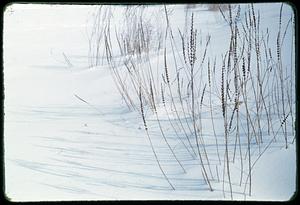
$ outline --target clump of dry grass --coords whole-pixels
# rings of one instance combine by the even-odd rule
[[[188,171],[179,159],[179,155],[169,142],[167,128],[173,131],[176,138],[189,154],[194,159],[200,164],[202,176],[208,186],[208,189],[212,191],[216,179],[223,182],[223,191],[225,196],[225,183],[228,187],[231,199],[233,199],[235,184],[244,185],[244,194],[248,190],[248,195],[252,195],[252,175],[255,163],[276,139],[281,129],[285,147],[288,148],[289,122],[294,122],[293,115],[293,95],[291,91],[295,82],[288,82],[289,77],[283,58],[282,51],[289,21],[283,33],[282,10],[282,5],[279,12],[279,25],[276,42],[269,40],[270,33],[262,30],[260,12],[256,10],[253,4],[245,5],[246,10],[242,15],[240,6],[223,5],[210,5],[212,10],[218,10],[228,25],[229,34],[227,38],[228,44],[228,50],[221,56],[217,56],[211,64],[211,55],[209,47],[212,40],[209,34],[202,46],[202,36],[195,26],[196,16],[192,13],[187,23],[188,32],[183,32],[178,27],[178,34],[181,41],[176,43],[167,7],[163,6],[166,27],[162,42],[157,42],[156,51],[162,58],[162,62],[158,62],[156,70],[150,58],[151,38],[146,38],[149,33],[148,26],[139,14],[132,14],[139,18],[130,25],[134,27],[129,36],[120,33],[121,29],[116,29],[116,35],[121,56],[121,60],[116,59],[112,49],[110,23],[107,24],[103,35],[106,59],[110,66],[113,78],[122,97],[129,109],[134,110],[140,113],[149,142],[158,165],[164,177],[172,189],[175,189],[162,168],[149,134],[144,108],[150,108],[160,131],[161,136],[172,157],[184,172]],[[207,135],[204,122],[204,109],[208,109],[216,148],[214,153],[207,152]],[[232,164],[240,170],[239,181],[235,183],[236,177],[232,177]],[[221,119],[223,124],[222,131],[224,142],[215,128]],[[163,112],[167,118],[166,124],[159,116],[159,110]],[[218,156],[218,164],[213,164],[213,155]],[[220,180],[219,173],[223,168],[223,180]],[[120,64],[125,66],[123,70],[118,67]],[[216,167],[215,173],[210,167]],[[212,97],[220,102],[212,101]],[[272,138],[268,144],[264,142]],[[221,160],[222,153],[224,158]],[[275,132],[278,126],[279,130]]]
[[[223,11],[227,11],[229,7],[229,5],[227,4],[215,4],[211,3],[213,4],[206,4],[206,5],[208,9],[208,10],[212,11],[217,12],[221,9]]]

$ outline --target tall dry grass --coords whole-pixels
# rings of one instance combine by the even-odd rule
[[[223,41],[228,43],[227,50],[221,56],[209,47],[214,39],[208,34],[205,42],[195,23],[200,19],[192,12],[183,28],[174,29],[168,6],[164,5],[161,9],[163,16],[163,30],[161,25],[157,29],[144,15],[146,11],[146,7],[127,7],[126,13],[126,23],[124,28],[113,28],[107,14],[103,14],[102,18],[106,24],[97,39],[103,39],[104,45],[104,53],[116,86],[124,102],[130,110],[139,112],[150,145],[160,171],[172,189],[176,189],[163,169],[153,144],[144,110],[149,108],[160,131],[160,136],[170,154],[170,159],[175,160],[179,169],[186,173],[185,163],[180,157],[179,153],[172,147],[168,137],[168,128],[175,133],[174,137],[193,160],[196,160],[208,190],[213,191],[215,183],[222,183],[224,198],[228,192],[233,200],[237,187],[244,190],[243,194],[252,195],[253,171],[256,163],[273,143],[284,143],[285,148],[295,140],[294,134],[294,87],[293,68],[288,69],[287,62],[293,63],[293,50],[290,59],[286,59],[282,51],[289,42],[285,41],[286,35],[292,35],[287,31],[294,23],[291,18],[288,22],[283,22],[282,16],[283,4],[278,12],[278,28],[274,37],[274,30],[265,30],[262,15],[254,4],[243,5],[243,11],[239,5],[221,4],[223,5],[209,5],[210,10],[217,10],[223,19],[229,32]],[[211,131],[215,149],[208,148],[210,139],[206,127],[205,114],[207,110],[212,127]],[[94,55],[99,56],[100,48],[96,43],[96,50]],[[232,173],[235,168],[239,170],[238,177]],[[166,123],[161,120],[161,115],[168,117]],[[152,56],[157,56],[157,64],[153,63]],[[112,43],[113,39],[117,42],[117,50]],[[100,61],[96,61],[91,64],[96,65]],[[90,39],[95,38],[95,31]],[[222,176],[218,174],[222,171]]]

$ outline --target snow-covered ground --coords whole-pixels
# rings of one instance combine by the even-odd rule
[[[201,173],[201,166],[198,160],[191,157],[171,130],[165,115],[159,113],[170,143],[176,152],[186,171],[182,170],[171,155],[161,136],[154,116],[148,110],[147,115],[149,132],[161,163],[176,190],[171,190],[158,168],[146,135],[141,118],[138,112],[129,111],[123,101],[116,87],[108,65],[104,63],[90,68],[88,54],[89,22],[96,6],[74,5],[36,5],[14,4],[7,7],[4,14],[4,85],[5,91],[4,108],[5,192],[8,198],[14,201],[74,200],[165,199],[230,200],[229,192],[224,193],[221,181],[223,172],[216,156],[210,159],[213,175],[212,184],[214,191],[210,191]],[[296,190],[296,151],[295,144],[289,144],[288,150],[284,148],[284,139],[279,134],[277,138],[258,160],[252,174],[252,196],[244,195],[245,184],[239,185],[240,168],[232,163],[233,193],[233,200],[289,200]],[[197,6],[188,11],[195,14],[195,27],[200,27],[202,35],[210,34],[212,38],[208,55],[224,53],[228,46],[224,38],[230,31],[219,12],[209,11],[203,6]],[[264,23],[262,27],[277,28],[280,4],[256,4],[256,8],[260,9]],[[216,153],[208,109],[203,108],[202,125],[208,156],[212,156]],[[184,28],[184,5],[170,6],[173,10],[170,21],[174,28]],[[214,110],[217,135],[220,141],[223,140],[223,120],[218,109]],[[286,23],[293,13],[291,7],[285,4],[283,8],[283,22]],[[291,27],[287,32],[287,42],[291,42]],[[265,147],[273,136],[265,136]],[[123,8],[117,5],[114,11],[117,19],[118,10]],[[220,108],[220,103],[215,98],[214,105]],[[284,55],[290,56],[291,51],[285,50]],[[258,154],[253,154],[253,162],[258,158]],[[224,152],[224,146],[220,145],[220,151]],[[178,32],[174,37],[179,39]],[[254,152],[259,149],[254,146]]]

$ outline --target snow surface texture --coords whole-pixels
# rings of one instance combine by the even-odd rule
[[[155,199],[182,200],[231,200],[230,191],[225,165],[224,125],[222,115],[220,95],[212,97],[214,127],[218,141],[221,161],[218,159],[209,106],[209,94],[205,94],[201,116],[201,135],[210,164],[205,164],[213,190],[210,191],[198,158],[188,152],[189,148],[185,148],[186,139],[180,128],[175,135],[170,122],[179,126],[171,104],[166,110],[161,101],[157,101],[157,114],[168,141],[184,168],[184,172],[174,158],[161,135],[156,116],[146,103],[144,110],[149,134],[161,164],[175,190],[171,190],[159,168],[150,146],[139,111],[129,110],[116,87],[111,68],[101,48],[99,54],[95,53],[95,36],[93,36],[93,20],[97,19],[98,6],[70,5],[37,5],[13,4],[6,8],[4,16],[4,80],[5,94],[4,109],[5,191],[8,198],[14,201],[83,200]],[[276,112],[273,116],[274,130],[273,134],[268,134],[266,116],[262,115],[263,135],[264,142],[258,146],[253,137],[251,142],[252,162],[255,166],[251,172],[252,181],[251,196],[249,196],[249,186],[247,160],[247,140],[244,130],[241,135],[241,144],[243,151],[243,161],[238,153],[232,161],[236,135],[231,133],[228,143],[230,160],[232,192],[234,200],[290,200],[296,189],[296,153],[291,116],[296,114],[291,112],[287,121],[288,146],[286,150],[284,135],[281,128],[282,119]],[[184,5],[168,5],[169,20],[177,46],[181,53],[181,41],[178,29],[188,37],[190,30],[188,23],[194,14],[194,28],[198,30],[199,52],[203,52],[208,34],[211,34],[206,55],[212,60],[217,57],[217,69],[221,70],[222,58],[229,46],[230,36],[230,28],[219,11],[210,11],[203,4],[188,8]],[[276,51],[276,38],[281,4],[254,4],[256,10],[260,10],[261,20],[261,30],[268,30],[271,35],[270,39]],[[289,67],[286,82],[294,82],[294,73],[293,22],[289,24],[282,49],[284,67]],[[157,25],[151,31],[159,36],[159,29],[164,30],[160,34],[165,35],[164,6],[150,6],[144,17],[150,19],[150,25]],[[121,31],[126,23],[122,16],[123,6],[110,6],[113,17],[112,37],[116,31]],[[148,61],[137,65],[144,67],[149,62],[155,67],[164,67],[164,48],[150,52]],[[284,3],[282,10],[282,35],[286,26],[293,15],[292,8]],[[122,76],[126,76],[126,69],[122,61],[123,56],[116,54],[113,58]],[[166,52],[168,66],[173,64],[172,51],[169,46]],[[255,113],[255,104],[253,95],[249,94],[249,102],[251,112]],[[221,75],[217,71],[215,83],[220,91]],[[241,129],[246,130],[246,118],[241,116]],[[245,18],[244,13],[248,7],[244,5],[241,9],[241,21]],[[154,74],[158,80],[164,73],[164,68]],[[170,79],[175,80],[174,69],[169,68]],[[294,84],[292,84],[290,99],[294,99]],[[206,67],[201,76],[207,80]],[[165,86],[166,100],[171,98]],[[240,161],[245,162],[241,173]],[[293,100],[291,106],[295,113],[295,104]],[[116,40],[111,47],[116,50]],[[180,107],[178,98],[174,104]],[[277,141],[272,141],[275,133]],[[164,36],[156,39],[163,41]],[[104,22],[99,21],[100,28]],[[128,77],[126,85],[130,86]],[[176,86],[172,87],[176,94]],[[193,149],[197,150],[193,141]],[[138,99],[135,103],[139,105]]]

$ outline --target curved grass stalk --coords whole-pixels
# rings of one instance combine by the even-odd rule
[[[157,163],[159,168],[165,179],[168,183],[173,191],[174,190],[175,190],[174,186],[173,186],[163,169],[161,165],[155,150],[151,139],[149,134],[147,124],[145,118],[143,106],[142,94],[141,87],[139,87],[139,94],[140,106],[142,118],[144,126],[145,131],[147,135],[151,148],[152,151]]]

